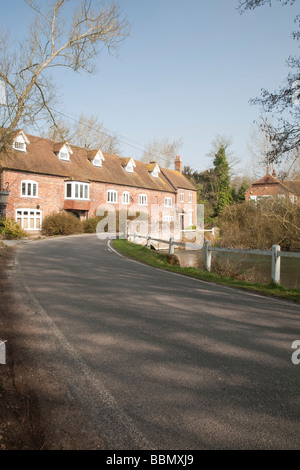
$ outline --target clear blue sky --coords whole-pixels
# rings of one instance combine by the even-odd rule
[[[131,35],[120,46],[118,57],[111,56],[104,51],[98,59],[96,75],[77,75],[61,71],[57,77],[61,99],[60,111],[76,120],[82,112],[86,115],[95,114],[111,133],[120,135],[122,154],[140,159],[144,145],[154,138],[168,138],[172,141],[182,138],[184,143],[179,152],[184,163],[199,171],[211,166],[211,160],[206,156],[211,148],[211,143],[217,134],[232,137],[232,152],[241,159],[240,168],[246,168],[251,158],[248,148],[253,121],[259,119],[260,109],[249,104],[249,99],[259,96],[261,87],[273,91],[282,83],[288,72],[285,62],[289,55],[299,53],[297,44],[290,36],[295,27],[294,18],[299,12],[298,6],[286,7],[276,3],[271,8],[267,6],[240,15],[237,9],[238,0],[119,0],[121,10],[131,25]],[[26,27],[30,10],[23,0],[12,0],[8,2],[1,2],[1,27],[10,27],[11,34],[20,36]]]

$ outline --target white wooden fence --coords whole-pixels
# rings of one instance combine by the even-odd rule
[[[296,258],[300,259],[300,252],[282,252],[280,245],[273,245],[272,250],[256,250],[213,247],[210,240],[205,241],[204,247],[200,245],[192,243],[176,242],[172,236],[169,240],[163,240],[151,237],[150,235],[145,236],[134,233],[134,243],[138,238],[147,239],[147,246],[150,250],[152,240],[161,243],[169,245],[169,255],[174,255],[174,246],[180,246],[186,248],[197,250],[204,249],[204,269],[210,272],[211,270],[211,266],[212,252],[236,253],[251,254],[271,256],[271,275],[272,281],[276,284],[280,284],[281,260],[282,257]]]

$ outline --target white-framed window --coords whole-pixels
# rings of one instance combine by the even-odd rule
[[[13,146],[15,150],[26,151],[26,144],[25,142],[21,142],[15,141]]]
[[[129,204],[129,196],[130,196],[128,191],[124,191],[122,195],[122,203],[125,204]]]
[[[21,152],[26,152],[27,147],[25,146],[30,143],[27,137],[23,131],[21,131],[16,137],[14,141],[13,142],[13,146],[12,146],[14,150],[23,151]]]
[[[21,182],[21,197],[38,197],[38,183],[34,181],[26,180],[25,180]]]
[[[16,220],[19,225],[25,230],[40,230],[42,225],[42,213],[40,210],[32,209],[17,209],[16,212]]]
[[[108,190],[107,193],[107,202],[110,203],[117,204],[118,200],[118,195],[117,191],[113,190]]]
[[[73,181],[71,182],[66,182],[65,188],[66,188],[65,194],[65,198],[68,199],[74,199],[89,200],[89,184],[80,182]]]
[[[102,154],[101,150],[99,150],[96,155],[92,161],[92,164],[97,167],[102,167],[102,162],[105,161],[103,154]]]
[[[192,191],[189,191],[189,203],[192,203]]]
[[[159,177],[160,169],[158,164],[156,164],[151,174],[152,174],[153,177],[157,178]]]
[[[163,216],[163,222],[172,222],[174,221],[174,217],[169,215],[167,216]]]
[[[60,151],[59,154],[59,159],[64,161],[68,161],[70,160],[70,156],[68,152],[62,151]]]
[[[130,158],[130,159],[125,167],[125,171],[131,173],[135,172],[134,171],[135,166],[136,168],[136,164],[134,160],[132,159],[134,158]]]
[[[138,200],[139,205],[143,206],[147,206],[147,195],[144,194],[140,194]]]
[[[130,161],[126,167],[126,171],[130,173],[133,173],[133,165]]]
[[[166,197],[165,200],[165,207],[172,207],[172,201],[171,197]]]
[[[63,161],[70,161],[70,155],[74,154],[71,148],[68,143],[65,143],[59,150],[58,154],[58,158]]]
[[[184,190],[181,190],[180,197],[181,204],[182,203],[184,203]]]

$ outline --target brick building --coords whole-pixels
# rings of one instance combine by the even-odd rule
[[[115,209],[148,213],[150,219],[157,216],[157,207],[159,207],[159,219],[166,221],[176,221],[182,230],[197,223],[197,205],[196,188],[182,175],[182,162],[179,156],[175,159],[175,170],[163,169],[155,162],[148,164],[133,159],[102,153],[100,149],[96,150],[85,149],[73,146],[66,142],[56,142],[48,139],[26,134],[22,129],[13,134],[8,148],[0,154],[0,187],[8,186],[9,194],[6,216],[17,220],[25,230],[36,231],[41,230],[43,218],[52,213],[65,210],[73,213],[82,219],[100,215],[101,209],[111,210]]]
[[[274,169],[272,175],[268,174],[259,180],[252,184],[252,186],[246,190],[245,195],[245,200],[258,202],[264,198],[269,197],[285,198],[290,200],[293,204],[300,204],[300,181],[292,180],[287,180],[281,181],[276,178],[276,173]]]

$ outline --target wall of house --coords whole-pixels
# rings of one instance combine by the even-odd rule
[[[65,190],[65,184],[63,179],[58,177],[33,174],[29,173],[4,170],[2,174],[2,181],[9,182],[9,198],[7,207],[6,216],[15,219],[17,209],[38,209],[42,211],[42,216],[43,218],[53,212],[57,212],[63,209]],[[32,181],[38,183],[38,193],[37,197],[21,196],[22,181]]]
[[[65,179],[60,177],[34,174],[16,171],[3,171],[2,176],[2,181],[9,184],[9,200],[5,216],[16,219],[16,211],[22,209],[40,210],[42,219],[54,212],[56,213],[64,209],[76,211],[83,217],[87,216],[90,218],[100,214],[101,208],[112,209],[126,209],[135,212],[147,213],[151,217],[157,217],[158,213],[161,220],[164,216],[167,220],[169,216],[174,218],[178,217],[177,212],[174,211],[177,198],[175,193],[151,190],[147,189],[94,182],[90,183],[89,192],[89,201],[65,199]],[[189,191],[185,189],[185,198],[184,203],[178,203],[185,209],[185,227],[191,225],[188,211],[192,209],[193,224],[196,224],[196,192],[193,191],[192,203],[189,203]],[[22,181],[31,181],[38,184],[36,197],[22,196]],[[118,195],[117,204],[107,204],[107,190],[116,190]],[[147,206],[139,206],[139,194],[143,194],[147,196]],[[122,199],[122,195],[124,191],[129,192],[129,204],[123,204]],[[172,208],[165,207],[165,197],[171,198]]]
[[[175,193],[164,192],[140,188],[101,183],[92,182],[90,186],[90,212],[89,217],[94,217],[101,206],[114,207],[119,210],[124,209],[124,210],[130,208],[151,213],[151,206],[156,205],[160,205],[164,206],[166,196],[167,197],[171,197],[173,207],[175,203]],[[117,204],[107,204],[107,192],[110,190],[116,190],[118,194]],[[139,206],[139,195],[143,194],[147,196],[147,206]],[[129,204],[122,204],[122,198],[123,192],[129,192]]]

